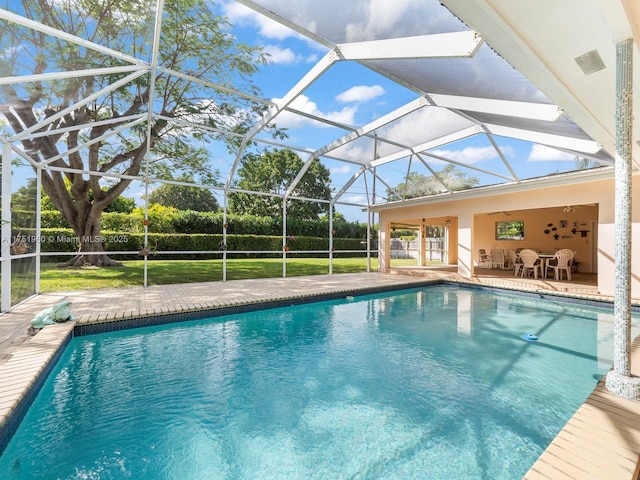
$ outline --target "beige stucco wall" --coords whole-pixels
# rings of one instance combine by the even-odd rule
[[[424,218],[427,223],[432,219],[452,218],[458,223],[455,235],[450,235],[450,239],[457,237],[450,245],[450,264],[457,264],[459,273],[464,276],[472,276],[479,248],[531,248],[542,250],[561,248],[570,248],[578,251],[577,256],[582,271],[597,271],[600,293],[613,295],[615,282],[614,261],[615,256],[614,201],[614,179],[610,178],[563,186],[550,186],[543,188],[530,188],[512,192],[452,201],[434,201],[404,207],[380,208],[379,215],[381,246],[385,250],[380,252],[380,269],[389,269],[386,253],[389,247],[389,225],[393,222],[420,222]],[[495,221],[502,220],[501,213],[488,218],[488,212],[518,211],[518,219],[514,214],[504,219],[525,220],[525,241],[495,241]],[[635,175],[632,183],[635,194],[632,201],[633,215],[632,238],[638,239],[640,234],[640,176]],[[640,241],[633,244],[632,259],[632,296],[640,299]],[[558,240],[544,233],[547,223],[552,223],[560,236]],[[577,220],[579,230],[590,230],[584,238],[581,233],[572,234],[571,230]],[[574,213],[563,213],[562,208],[567,205],[580,206]],[[596,260],[592,261],[590,254],[592,242],[596,242]],[[568,228],[559,228],[559,221],[567,219]],[[591,220],[596,220],[597,231],[591,231]]]
[[[597,263],[592,255],[593,238],[598,236],[591,231],[592,221],[598,223],[598,205],[577,205],[574,212],[564,212],[562,207],[552,207],[524,210],[512,210],[509,214],[476,215],[474,219],[474,245],[487,251],[494,248],[505,250],[523,248],[527,248],[541,252],[552,252],[558,249],[563,249],[567,248],[577,252],[575,259],[579,264],[580,271],[587,272],[597,272]],[[523,221],[525,226],[525,240],[496,240],[496,223],[502,221]],[[474,257],[477,266],[477,248]],[[561,227],[563,221],[567,223],[565,227]],[[578,231],[573,232],[574,228]],[[554,235],[558,236],[557,240]]]

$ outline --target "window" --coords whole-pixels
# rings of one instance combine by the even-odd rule
[[[496,240],[524,240],[524,221],[502,221],[500,222],[496,222]]]

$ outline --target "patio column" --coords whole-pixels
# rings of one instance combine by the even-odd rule
[[[426,233],[426,229],[429,228],[424,224],[424,218],[419,230],[418,241],[418,266],[423,268],[426,264],[426,244],[427,246],[426,237],[427,237]]]
[[[606,386],[608,390],[625,398],[640,399],[640,377],[632,376],[630,355],[631,345],[631,202],[632,162],[631,151],[632,147],[633,45],[632,39],[625,39],[616,45],[616,132],[615,178],[615,238],[616,242],[615,255],[614,322],[614,368],[606,375]]]
[[[2,284],[1,292],[0,307],[1,311],[6,312],[11,310],[11,258],[10,253],[11,237],[12,233],[11,228],[11,182],[12,178],[11,167],[12,152],[10,143],[4,143],[2,146],[2,162],[0,179],[2,183],[0,190],[2,195],[1,202],[1,233],[2,239],[0,249],[0,256],[3,258],[1,267],[1,280]]]

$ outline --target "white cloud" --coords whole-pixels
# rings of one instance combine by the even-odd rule
[[[261,35],[267,38],[276,39],[280,40],[291,37],[299,37],[299,34],[287,27],[237,2],[231,2],[223,5],[225,14],[233,25],[250,25],[256,27]]]
[[[350,24],[336,21],[336,9],[333,2],[304,2],[304,8],[295,8],[295,3],[290,0],[269,0],[269,9],[277,14],[280,13],[310,32],[318,34],[328,30],[332,32],[327,38],[338,38],[342,42],[361,41],[392,36],[407,36],[446,32],[459,30],[462,23],[437,2],[430,2],[410,0],[366,0],[341,2],[339,9],[340,18],[349,19]],[[282,39],[291,37],[302,38],[299,34],[271,20],[236,2],[229,0],[222,0],[226,15],[234,25],[252,25],[259,29],[260,34],[268,38]],[[421,22],[409,21],[414,18],[421,18]]]
[[[469,120],[457,115],[446,109],[434,108],[421,108],[399,119],[384,126],[378,130],[381,138],[392,138],[399,143],[410,146],[416,146],[428,141],[434,141],[440,138],[465,129],[474,125]],[[377,153],[382,157],[398,151],[396,147],[381,143]]]
[[[414,2],[413,0],[394,0],[392,3],[387,0],[372,0],[369,4],[369,12],[370,14],[368,27],[373,31],[377,32],[386,30],[397,23],[411,7]]]
[[[334,154],[335,154],[340,158],[361,162],[365,159],[373,159],[373,142],[371,142],[371,146],[366,148],[361,146],[354,145],[348,144],[338,148],[334,150]]]
[[[367,197],[363,195],[353,195],[351,196],[341,197],[341,200],[351,203],[366,203],[367,199]]]
[[[269,54],[271,61],[275,64],[290,64],[296,62],[296,55],[292,50],[288,48],[284,48],[284,49],[274,45],[266,45],[263,49],[265,53]]]
[[[533,145],[529,154],[528,161],[535,161],[539,162],[550,161],[554,162],[561,161],[575,161],[576,155],[568,153],[563,152],[543,145],[536,144]]]
[[[297,110],[333,121],[348,124],[355,124],[354,120],[357,107],[344,107],[341,111],[324,112],[320,111],[317,104],[304,95],[300,95],[291,103],[291,107]],[[320,124],[308,118],[299,116],[288,112],[283,112],[276,117],[275,123],[281,128],[298,128],[309,125],[329,127],[328,125]],[[273,99],[277,102],[280,99]]]
[[[350,165],[340,165],[342,166],[338,166],[330,168],[330,173],[335,174],[347,174],[351,173],[351,169],[352,170]]]
[[[471,164],[486,160],[489,160],[499,158],[497,151],[491,146],[485,147],[467,147],[461,150],[437,150],[432,153],[459,162],[466,164]],[[514,155],[513,147],[505,146],[499,146],[500,149],[504,155],[509,157]]]
[[[269,55],[271,60],[275,64],[284,64],[307,63],[312,63],[316,62],[318,58],[318,54],[312,54],[308,56],[304,56],[297,54],[289,48],[282,48],[276,45],[265,45],[262,50]]]
[[[361,102],[371,100],[384,94],[385,90],[379,85],[368,86],[360,85],[351,88],[337,95],[336,100],[343,102]]]
[[[459,28],[460,22],[451,15],[447,10],[440,5],[428,2],[417,2],[413,0],[370,0],[366,2],[352,2],[356,5],[351,8],[367,9],[364,13],[360,11],[350,17],[345,14],[345,18],[356,18],[364,21],[347,24],[345,29],[346,41],[361,41],[367,38],[378,38],[389,34],[400,29],[404,29],[408,23],[406,18],[417,17],[424,19],[421,25],[422,31],[404,31],[405,36],[424,34],[439,29],[450,32],[452,28]]]
[[[319,59],[319,55],[315,54],[311,54],[305,57],[302,57],[306,63],[317,63]]]

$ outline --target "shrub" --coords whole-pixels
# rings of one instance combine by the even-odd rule
[[[179,211],[174,208],[153,204],[149,208],[148,216],[149,222],[148,229],[150,233],[185,234],[223,234],[224,215],[220,212]],[[282,236],[282,217],[262,217],[250,215],[239,216],[227,215],[227,235]],[[144,233],[144,208],[135,208],[132,213],[104,212],[101,218],[101,227],[104,232]],[[329,220],[325,217],[315,220],[301,220],[293,218],[287,218],[287,235],[329,238]],[[366,236],[367,229],[365,224],[337,219],[333,224],[334,238],[349,238],[363,240]],[[59,211],[42,211],[42,228],[55,229],[70,228]],[[21,227],[32,227],[36,223],[28,223],[34,219],[33,212],[15,212],[15,219]]]
[[[222,250],[223,234],[181,234],[149,233],[148,238],[148,248],[152,259],[157,252],[210,251],[216,259]],[[256,251],[273,253],[244,253],[243,257],[255,257],[280,255],[282,248],[282,236],[240,235],[230,234],[225,238],[228,252],[239,251]],[[141,258],[138,252],[144,248],[144,234],[113,231],[103,231],[104,245],[106,250],[112,252],[133,252],[129,255],[117,257],[124,259],[137,259]],[[78,251],[78,241],[71,229],[41,229],[41,252],[57,252],[74,253]],[[328,238],[299,236],[288,242],[291,252],[302,251],[328,251]],[[365,245],[358,239],[334,239],[334,248],[341,250],[362,250],[364,255]],[[179,259],[202,258],[199,254],[177,253],[170,256],[162,255],[162,258],[172,258]],[[45,256],[44,261],[62,261],[69,258],[68,256]],[[22,231],[23,235],[34,235],[34,230]],[[313,256],[313,252],[305,255]],[[234,254],[234,259],[239,256]]]
[[[148,232],[161,233],[177,233],[173,226],[173,219],[178,215],[179,211],[172,207],[167,207],[157,204],[150,204],[148,211],[148,219],[149,223],[148,228]],[[138,226],[143,232],[144,228],[144,208],[135,208],[131,215],[135,217]]]

